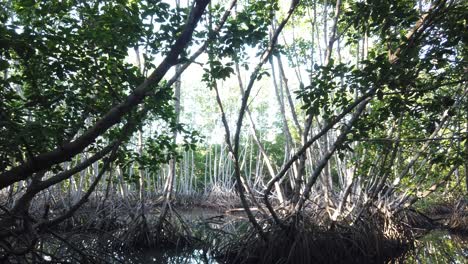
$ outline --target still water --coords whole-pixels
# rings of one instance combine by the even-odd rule
[[[464,264],[468,263],[468,237],[463,237],[451,234],[446,231],[436,230],[427,234],[416,241],[416,247],[404,255],[402,259],[394,260],[394,262],[400,263],[404,263],[453,264]],[[199,264],[214,264],[218,262],[210,256],[209,252],[199,249],[194,249],[190,250],[176,250],[154,251],[144,251],[140,260],[142,264],[150,263]]]
[[[139,251],[122,251],[115,248],[107,248],[111,243],[112,239],[105,239],[94,236],[86,238],[81,233],[79,237],[69,238],[79,243],[82,247],[90,249],[101,249],[102,251],[111,252],[111,260],[106,257],[108,263],[149,264],[155,263],[192,264],[214,264],[219,263],[213,256],[209,249],[196,248],[174,249],[166,249]],[[459,264],[464,264],[468,263],[468,236],[462,236],[451,234],[447,231],[441,230],[434,230],[417,239],[415,243],[415,248],[405,253],[405,255],[391,261],[389,263],[402,263]],[[192,223],[198,223],[199,226],[193,229],[198,229],[197,235],[201,237],[205,236],[203,223],[207,221],[212,221],[218,217],[227,217],[225,216],[220,216],[220,212],[203,210],[196,210],[183,213],[185,219]],[[221,220],[218,226],[215,221],[211,223],[212,227],[216,229],[222,229],[228,232],[235,233],[242,225],[246,223],[242,216],[234,216],[230,215],[228,220],[232,225],[226,225],[226,219]],[[217,246],[217,240],[210,239]],[[71,263],[74,263],[71,258]]]

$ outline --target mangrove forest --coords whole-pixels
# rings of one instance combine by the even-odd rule
[[[191,263],[230,264],[387,263],[468,263],[468,0],[0,0],[0,264],[52,263]]]

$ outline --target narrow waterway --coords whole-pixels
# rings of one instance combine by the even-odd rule
[[[401,258],[393,260],[398,263],[408,263],[461,264],[468,263],[468,237],[464,237],[452,234],[446,231],[438,230],[434,230],[417,240],[415,249],[408,252]],[[195,249],[177,250],[173,249],[171,250],[156,250],[144,252],[142,258],[140,259],[141,263],[169,263],[212,264],[219,263],[208,252],[201,249]]]
[[[105,237],[92,234],[79,234],[79,233],[67,238],[85,248],[98,250],[105,254],[105,262],[112,263],[147,264],[153,263],[210,264],[219,263],[213,255],[212,249],[207,245],[195,248],[172,248],[145,250],[132,250],[120,248],[111,237]],[[461,264],[468,263],[468,237],[452,234],[444,230],[433,230],[422,236],[415,241],[415,248],[391,260],[386,263],[442,263]],[[180,213],[186,222],[190,224],[195,236],[204,241],[211,241],[212,245],[219,246],[219,241],[224,240],[223,236],[233,236],[243,230],[249,225],[242,213],[230,214],[228,215],[221,211],[203,208],[196,208],[189,210],[181,210]],[[67,245],[60,243],[59,255],[65,256],[72,251]],[[218,237],[212,236],[213,232],[220,232]],[[44,256],[44,261],[48,262],[49,258]],[[73,257],[68,259],[73,263]],[[43,245],[47,247],[51,247],[51,245]],[[343,259],[343,263],[348,262]]]
[[[468,263],[468,236],[464,236],[452,234],[445,230],[433,230],[417,239],[415,243],[415,248],[407,252],[403,255],[390,261],[389,263],[424,263],[463,264]],[[138,259],[131,259],[136,263],[169,263],[212,264],[219,263],[212,255],[210,249],[194,248],[186,249],[165,249],[144,251],[139,254]],[[211,226],[216,225],[216,218],[224,218],[216,228],[222,228],[233,233],[240,223],[245,222],[242,213],[232,214],[228,216],[220,211],[206,209],[196,208],[189,210],[182,210],[181,213],[186,220],[191,223],[195,223],[195,228],[204,228],[199,224],[209,221]]]

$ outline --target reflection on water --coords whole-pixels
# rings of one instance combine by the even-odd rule
[[[444,264],[452,263],[463,264],[468,263],[468,237],[463,237],[451,234],[446,231],[436,230],[429,233],[417,241],[415,249],[407,254],[404,263],[439,263]]]
[[[186,264],[217,264],[218,262],[211,257],[208,252],[201,249],[193,249],[189,250],[185,250],[179,251],[175,250],[153,251],[148,251],[144,253],[141,259],[142,263],[163,263]]]
[[[74,241],[74,244],[80,248],[90,250],[99,258],[105,259],[107,263],[119,263],[142,264],[158,263],[185,264],[215,264],[219,263],[212,256],[209,251],[200,248],[170,249],[164,249],[140,251],[125,249],[113,238],[95,234],[75,234],[70,236],[66,237],[66,241]],[[443,264],[450,263],[463,264],[468,263],[468,236],[463,237],[451,234],[446,231],[438,230],[434,230],[416,241],[415,248],[404,255],[389,262],[392,263],[426,263]],[[195,236],[204,241],[212,241],[212,246],[219,246],[221,242],[218,235],[226,236],[244,232],[249,224],[243,219],[233,216],[220,215],[219,211],[196,210],[181,213],[191,224]],[[53,240],[48,240],[47,244],[44,245],[48,250],[54,252],[58,256],[67,256],[70,252],[69,243],[52,243]],[[71,263],[78,263],[74,256],[64,257]],[[49,256],[44,256],[43,260],[52,262]],[[220,229],[222,233],[215,235]]]
[[[164,249],[142,250],[131,250],[121,246],[116,241],[105,241],[92,235],[82,235],[71,237],[74,241],[73,248],[70,247],[71,243],[67,243],[67,245],[59,244],[52,244],[50,239],[44,247],[49,252],[53,252],[53,254],[43,254],[41,258],[41,262],[50,263],[91,263],[128,264],[151,264],[155,263],[160,264],[166,263],[175,264],[219,264],[206,250],[191,248],[177,249]],[[85,249],[89,258],[84,259],[75,251],[78,247]],[[60,257],[60,262],[52,256]]]
[[[100,239],[90,238],[84,239],[82,235],[79,241],[86,245],[85,247],[92,248],[97,251],[96,253],[106,258],[106,263],[120,263],[143,264],[161,263],[180,264],[215,264],[219,263],[206,251],[202,249],[165,249],[142,251],[127,251],[115,248],[106,248],[105,243],[99,243]],[[417,263],[446,264],[450,263],[457,264],[463,264],[468,263],[468,237],[462,237],[450,234],[448,232],[439,230],[432,231],[423,237],[417,240],[415,249],[406,253],[401,260],[401,257],[390,262],[407,263]],[[57,254],[64,256],[69,249],[61,247],[62,254]],[[46,262],[51,261],[47,255],[43,257]],[[73,258],[69,258],[70,263],[76,263]],[[105,252],[112,252],[112,254],[102,254]]]
[[[447,264],[451,263],[456,264],[463,264],[468,263],[468,238],[450,234],[446,231],[436,230],[429,233],[416,241],[416,245],[415,249],[405,254],[404,259],[395,260],[390,262],[409,263],[414,263]],[[209,254],[199,249],[194,250],[176,251],[177,250],[155,251],[145,252],[142,263],[172,263],[176,264],[180,263],[195,264],[213,264],[218,263]]]

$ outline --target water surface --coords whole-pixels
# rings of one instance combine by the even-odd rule
[[[415,244],[415,249],[408,252],[403,256],[395,259],[390,262],[404,263],[408,263],[459,264],[463,264],[468,263],[468,237],[464,237],[452,234],[446,231],[440,230],[434,230],[417,240]],[[144,252],[143,263],[168,263],[213,264],[218,263],[209,253],[200,249],[187,249],[185,250],[170,250],[158,251],[156,250]]]

